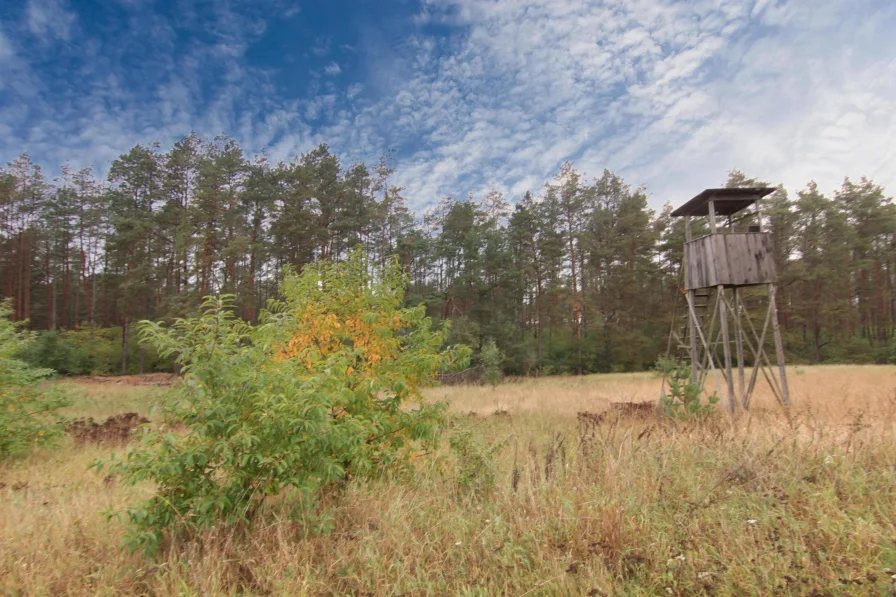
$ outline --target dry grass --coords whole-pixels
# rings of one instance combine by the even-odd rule
[[[472,461],[447,454],[444,473],[429,461],[413,485],[390,482],[354,485],[340,499],[332,498],[333,531],[321,535],[272,511],[268,524],[245,535],[219,529],[151,558],[119,550],[123,527],[97,513],[108,506],[120,507],[151,491],[149,487],[123,488],[112,479],[84,471],[89,462],[109,450],[90,446],[39,453],[0,470],[0,593],[15,595],[648,595],[733,594],[896,595],[896,412],[896,367],[806,367],[802,375],[790,370],[795,406],[790,424],[765,396],[752,415],[731,423],[721,418],[701,424],[613,418],[593,427],[576,422],[577,411],[604,411],[611,402],[655,400],[659,379],[646,374],[532,380],[491,388],[455,387],[430,390],[429,398],[447,397],[463,419],[462,426],[472,425],[483,442],[507,441],[495,459],[496,487],[478,495],[458,487],[456,471]],[[72,414],[100,417],[124,411],[146,412],[156,388],[82,384],[85,392]],[[485,416],[501,408],[510,415]]]
[[[616,402],[648,402],[658,400],[661,380],[654,373],[634,373],[528,379],[503,385],[495,392],[488,386],[475,387],[458,386],[429,389],[429,399],[448,399],[455,411],[489,414],[500,408],[516,413],[544,413],[573,417],[582,410],[601,411]],[[853,416],[860,411],[870,412],[888,408],[896,396],[896,366],[829,365],[808,367],[788,367],[788,379],[794,412],[812,415],[826,421],[837,422]],[[775,414],[780,410],[772,394],[760,378],[753,399],[753,412]],[[708,385],[708,390],[715,390],[715,385]]]
[[[64,381],[63,386],[73,398],[73,405],[66,410],[65,414],[70,417],[91,417],[99,419],[125,412],[136,412],[143,416],[149,416],[151,407],[165,389],[156,386],[106,383],[98,383],[88,380]]]

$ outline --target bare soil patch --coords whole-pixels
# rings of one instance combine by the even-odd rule
[[[131,412],[108,417],[104,423],[97,423],[92,417],[76,419],[66,426],[66,430],[79,446],[88,443],[101,444],[123,444],[129,442],[136,430],[140,425],[150,422],[147,418],[141,416],[137,413]]]

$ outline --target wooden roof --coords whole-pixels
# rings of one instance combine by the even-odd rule
[[[716,216],[725,216],[733,214],[751,205],[763,197],[775,191],[772,187],[749,187],[747,188],[713,188],[705,190],[671,213],[673,217],[690,216],[709,216],[709,209],[708,204],[710,200],[714,201],[715,212]]]

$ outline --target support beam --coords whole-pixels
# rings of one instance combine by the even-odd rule
[[[696,329],[697,325],[696,318],[689,314],[688,319],[688,332],[690,343],[690,348],[691,374],[690,379],[692,384],[696,383],[698,379],[700,363],[698,359],[698,350]],[[687,295],[687,300],[692,313],[695,296],[695,291],[690,290]]]
[[[737,402],[735,396],[734,383],[732,373],[732,358],[730,342],[729,325],[727,310],[727,301],[723,299],[719,303],[719,312],[721,327],[725,370],[727,385],[727,407],[730,413],[734,414],[737,409]],[[724,293],[724,287],[719,285],[718,290],[721,297]]]
[[[704,385],[706,376],[709,369],[709,360],[712,359],[715,364],[715,351],[721,340],[721,328],[717,331],[713,330],[706,330],[706,336],[712,339],[709,345],[709,349],[704,351],[704,357],[702,360],[703,375],[698,380],[698,385],[702,387]],[[715,331],[715,337],[711,336]],[[722,371],[723,379],[724,377],[724,371]],[[721,365],[719,365],[720,371],[721,369]]]
[[[748,402],[746,398],[745,375],[744,367],[743,332],[741,314],[743,308],[741,300],[741,289],[735,287],[734,292],[734,318],[736,345],[738,374],[739,393],[740,403],[745,410],[748,406]]]
[[[771,313],[771,306],[769,305],[761,339],[759,340],[760,344],[754,349],[749,340],[745,338],[750,349],[754,354],[756,358],[756,365],[754,365],[754,379],[756,374],[757,368],[761,370],[777,400],[783,404],[782,393],[775,377],[773,368],[764,347],[764,340],[767,331]],[[746,319],[750,326],[754,338],[759,338],[748,315]],[[751,381],[755,382],[755,379]]]
[[[744,317],[747,321],[754,336],[758,338],[758,342],[757,349],[754,350],[748,340],[748,345],[754,355],[754,364],[748,386],[747,393],[747,404],[748,404],[754,390],[757,379],[758,372],[761,365],[761,356],[758,351],[764,352],[764,343],[770,321],[770,310],[767,310],[766,317],[763,326],[761,336],[757,336],[756,332],[748,313],[744,312]]]
[[[781,335],[779,325],[776,304],[776,288],[775,284],[769,284],[769,306],[772,316],[772,322],[777,361],[780,374],[780,379],[783,404],[789,409],[790,401],[789,388],[787,382],[785,360]]]
[[[691,318],[692,318],[695,324],[695,328],[701,342],[705,350],[710,351],[709,346],[699,325],[694,307],[694,305],[689,292],[688,297],[688,306]],[[710,353],[709,363],[714,376],[719,393],[721,393],[721,386],[716,368],[711,354]]]
[[[711,359],[714,365],[714,349],[718,341],[718,332],[714,341],[710,343],[706,346],[705,353],[705,358],[700,363],[707,362],[703,367],[702,375],[698,377],[697,382],[700,387],[703,387],[707,373],[707,367],[709,367]],[[715,301],[712,310],[712,316],[709,324],[705,329],[701,328],[705,335],[712,339],[715,331],[715,324],[719,306],[720,294],[716,292]],[[707,309],[708,307],[708,297],[707,295]],[[722,393],[720,387],[718,392]]]

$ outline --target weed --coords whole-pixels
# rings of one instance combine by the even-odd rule
[[[485,442],[475,431],[474,426],[465,425],[461,420],[457,419],[451,431],[449,438],[449,445],[455,460],[455,477],[459,487],[477,493],[489,491],[496,485],[496,464],[497,456],[506,445],[509,440],[497,441],[490,443]]]

